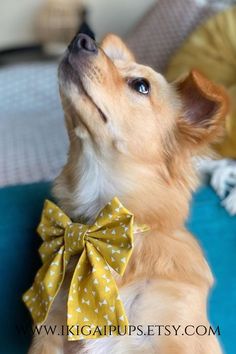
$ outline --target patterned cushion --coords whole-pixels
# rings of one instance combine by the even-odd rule
[[[217,11],[218,7],[219,1],[187,0],[159,0],[141,20],[136,26],[128,35],[126,39],[128,46],[133,50],[136,55],[137,60],[141,63],[152,66],[155,70],[163,72],[170,57],[192,30],[201,22],[210,15]]]
[[[171,59],[166,74],[168,80],[173,81],[193,68],[197,69],[210,79],[222,85],[226,88],[231,100],[230,114],[226,118],[224,139],[214,146],[217,152],[226,157],[236,159],[236,75],[236,63],[235,59],[236,43],[235,39],[236,27],[236,5],[224,11],[219,13],[208,20],[195,31],[188,38],[181,47]]]

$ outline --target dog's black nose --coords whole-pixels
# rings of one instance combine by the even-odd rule
[[[82,49],[91,52],[97,52],[97,46],[95,42],[92,38],[85,34],[82,34],[82,33],[78,35],[77,40],[77,45],[78,49]]]
[[[90,53],[97,53],[98,49],[95,41],[89,36],[83,33],[81,33],[77,35],[72,42],[69,47],[69,50],[72,51],[76,52],[83,51]]]

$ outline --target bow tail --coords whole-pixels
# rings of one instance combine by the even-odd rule
[[[60,288],[64,278],[65,272],[65,268],[68,261],[67,256],[64,251],[64,246],[62,246],[59,252],[55,256],[44,263],[37,273],[33,284],[29,290],[23,295],[23,300],[28,308],[33,318],[35,324],[40,324],[44,322],[47,317],[48,313],[53,302]]]
[[[113,335],[124,334],[128,323],[124,308],[119,296],[117,287],[109,268],[105,260],[91,243],[87,242],[84,250],[77,265],[73,276],[69,293],[68,304],[68,315],[67,324],[71,330],[68,339],[71,340],[99,338],[104,336]]]

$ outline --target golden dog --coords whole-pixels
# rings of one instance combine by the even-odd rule
[[[92,222],[100,210],[116,195],[133,214],[137,223],[149,224],[150,232],[135,235],[134,250],[124,276],[116,279],[128,317],[133,325],[159,324],[180,327],[204,325],[209,326],[207,315],[207,296],[214,280],[200,247],[194,238],[185,228],[192,192],[197,185],[198,179],[193,166],[193,156],[201,154],[207,145],[220,135],[224,118],[228,110],[228,99],[222,88],[209,81],[198,72],[193,71],[185,78],[173,84],[168,84],[164,77],[150,68],[136,63],[132,54],[118,37],[110,34],[103,41],[100,48],[88,35],[80,34],[73,40],[59,67],[59,84],[70,142],[68,162],[54,184],[54,193],[61,208],[75,221]],[[34,338],[30,354],[84,353],[93,354],[151,353],[168,354],[218,354],[222,352],[215,336],[185,335],[181,332],[168,335],[124,336],[72,342],[67,342],[67,337],[39,335]],[[67,278],[51,309],[46,324],[66,325],[66,306],[68,291],[68,281],[73,264],[69,268]]]

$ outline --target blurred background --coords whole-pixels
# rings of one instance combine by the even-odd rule
[[[90,11],[89,19],[96,33],[98,41],[108,30],[124,36],[131,29],[134,24],[153,3],[154,5],[155,0],[138,1],[132,0],[125,1],[125,0],[116,1],[102,0],[51,0],[47,1],[43,0],[23,0],[19,1],[11,0],[2,0],[0,6],[1,20],[0,49],[12,48],[38,44],[40,43],[40,34],[37,28],[38,18],[43,7],[47,7],[49,11],[44,13],[46,17],[50,15],[50,7],[53,9],[51,19],[48,18],[49,21],[54,22],[55,27],[60,26],[65,29],[73,26],[78,27],[81,20],[80,16],[82,8],[86,6]],[[41,19],[45,23],[47,19]]]
[[[59,173],[66,160],[68,141],[58,92],[57,75],[57,68],[60,58],[70,41],[81,26],[89,26],[95,34],[96,40],[100,41],[107,32],[113,32],[121,36],[127,44],[134,52],[138,62],[149,65],[166,76],[167,80],[172,81],[186,73],[192,68],[197,68],[212,80],[224,85],[231,99],[231,109],[226,121],[224,138],[221,143],[213,146],[217,159],[201,159],[196,163],[204,183],[194,196],[188,226],[196,235],[203,247],[217,280],[216,286],[210,299],[210,317],[214,325],[219,325],[222,330],[221,341],[226,353],[235,354],[236,277],[235,273],[236,261],[236,114],[236,0],[46,0],[0,0],[0,213],[2,222],[0,224],[0,274],[4,285],[0,312],[6,320],[0,332],[0,354],[25,353],[30,337],[29,332],[22,336],[14,331],[13,324],[30,324],[30,319],[20,299],[21,294],[28,288],[39,264],[37,257],[38,242],[33,241],[43,202],[46,197],[51,198],[50,194],[51,182]]]

